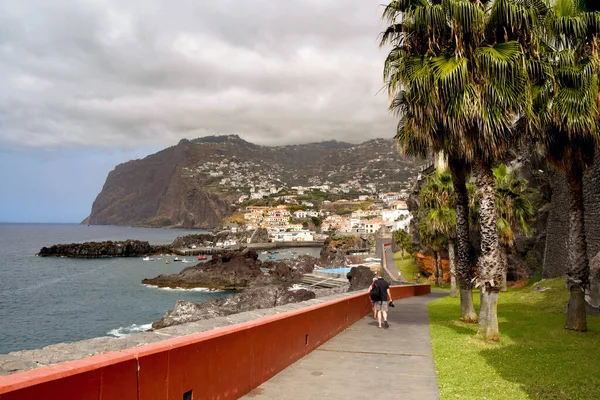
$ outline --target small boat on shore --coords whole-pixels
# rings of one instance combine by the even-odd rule
[[[198,255],[197,259],[201,261],[208,260],[208,258],[206,256],[202,255]]]

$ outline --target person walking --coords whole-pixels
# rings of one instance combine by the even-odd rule
[[[388,304],[392,302],[391,291],[390,293],[389,285],[383,278],[383,272],[379,271],[377,274],[377,280],[373,282],[369,289],[370,296],[375,305],[375,309],[377,313],[378,327],[381,328],[383,327],[387,329],[389,325],[387,321]]]
[[[377,319],[377,311],[375,305],[375,301],[371,298],[370,297],[371,307],[372,305],[373,317],[375,319]],[[372,283],[369,288],[369,293],[371,290],[374,282],[375,283],[377,279],[377,277],[375,276],[372,281]]]

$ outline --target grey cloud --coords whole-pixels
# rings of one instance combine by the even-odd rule
[[[393,135],[395,123],[387,111],[387,97],[380,91],[382,66],[385,51],[377,49],[377,36],[382,29],[380,1],[372,0],[306,0],[291,2],[276,0],[163,1],[159,0],[131,0],[125,3],[114,0],[26,0],[17,2],[2,2],[0,17],[0,76],[4,86],[0,98],[0,145],[4,148],[33,147],[171,145],[180,139],[215,134],[237,133],[248,140],[263,144],[299,143],[332,139],[356,141]]]

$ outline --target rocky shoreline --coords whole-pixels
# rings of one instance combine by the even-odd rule
[[[232,295],[221,299],[214,299],[200,303],[179,300],[162,318],[154,322],[150,331],[129,335],[123,338],[99,338],[68,344],[51,345],[43,349],[17,352],[0,356],[0,375],[38,367],[109,351],[131,347],[164,339],[175,332],[179,335],[210,329],[279,312],[274,310],[287,310],[321,302],[328,298],[338,298],[350,292],[366,289],[372,281],[373,273],[368,267],[355,267],[348,275],[348,285],[332,289],[299,288],[303,274],[312,273],[315,268],[340,268],[346,265],[346,254],[349,249],[367,247],[369,243],[356,238],[345,238],[338,240],[327,240],[318,258],[306,256],[286,260],[261,262],[255,250],[229,251],[213,255],[209,261],[185,268],[179,274],[161,275],[143,280],[142,284],[175,288],[205,288],[236,291]],[[62,256],[87,258],[110,257],[128,257],[171,252],[172,246],[187,246],[198,243],[205,244],[217,239],[216,235],[203,234],[177,238],[170,246],[152,246],[148,242],[136,241],[89,243],[53,246],[40,250],[40,256]],[[253,239],[263,240],[255,231]]]
[[[100,258],[123,257],[138,257],[153,254],[159,254],[170,253],[172,249],[170,245],[151,245],[148,241],[130,240],[124,241],[115,241],[93,242],[54,245],[49,247],[42,247],[36,255],[42,257],[58,257],[81,258]]]
[[[261,262],[256,251],[247,249],[242,251],[232,251],[213,255],[210,261],[185,268],[179,274],[161,275],[153,278],[143,279],[141,283],[160,287],[179,288],[204,288],[222,290],[241,290],[253,286],[260,286],[298,283],[303,274],[312,272],[318,259],[308,256],[301,256],[296,259],[271,262]]]
[[[267,308],[314,299],[317,295],[316,290],[297,287],[304,274],[312,273],[317,268],[337,268],[345,266],[347,245],[361,246],[366,243],[351,243],[329,240],[318,258],[307,256],[273,262],[261,262],[254,250],[237,251],[214,255],[210,261],[183,269],[179,274],[164,275],[142,280],[142,284],[174,288],[204,288],[241,291],[224,299],[215,299],[201,303],[178,300],[174,309],[169,311],[159,320],[152,324],[152,329],[161,329],[169,326],[247,311]],[[367,289],[375,274],[367,267],[362,266],[353,268],[347,277],[349,282],[342,290],[351,291]],[[330,294],[332,290],[324,292]]]
[[[177,237],[171,244],[159,245],[153,245],[146,241],[135,240],[91,242],[64,244],[58,244],[48,247],[42,247],[36,255],[42,257],[94,258],[129,257],[136,257],[152,255],[176,253],[179,249],[190,248],[194,246],[210,248],[216,248],[216,244],[220,242],[232,241],[243,244],[269,243],[269,237],[265,228],[252,231],[237,232],[223,231],[213,234],[196,234]]]
[[[342,298],[352,294],[344,292],[335,294],[318,296],[313,299],[293,304],[279,305],[273,307],[243,312],[171,326],[155,331],[150,331],[135,333],[121,337],[100,337],[69,343],[61,343],[50,345],[40,349],[15,351],[7,354],[0,354],[0,376],[6,375],[56,364],[85,358],[100,354],[128,349],[148,344],[201,332],[205,332],[217,328],[250,321],[260,318],[285,312]]]

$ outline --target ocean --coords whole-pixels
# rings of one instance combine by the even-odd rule
[[[200,302],[213,298],[227,296],[228,292],[209,292],[202,289],[186,290],[161,289],[140,284],[142,279],[159,275],[177,273],[185,267],[196,264],[195,257],[186,257],[191,263],[186,264],[177,262],[166,264],[163,260],[143,261],[142,257],[97,259],[46,258],[34,256],[41,247],[55,244],[94,241],[135,239],[148,241],[152,244],[169,244],[178,236],[203,232],[196,230],[154,229],[108,226],[91,226],[75,224],[0,224],[0,354],[19,350],[39,348],[56,343],[69,342],[103,336],[120,336],[149,329],[152,322],[162,317],[179,299]],[[288,255],[297,250],[298,254],[318,255],[318,249],[289,249]]]

